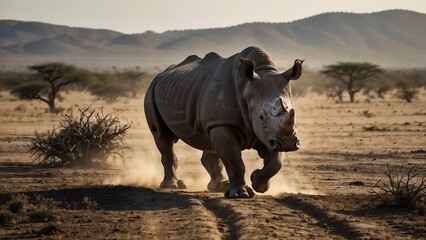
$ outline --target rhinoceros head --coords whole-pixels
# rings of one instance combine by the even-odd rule
[[[241,59],[240,75],[248,80],[244,90],[244,98],[248,105],[250,117],[254,132],[261,142],[271,151],[295,151],[299,149],[299,139],[297,133],[296,127],[295,110],[293,109],[290,97],[291,95],[291,80],[296,80],[301,76],[303,60],[295,60],[293,67],[282,73],[275,70],[252,71],[256,67],[253,61],[246,59]]]

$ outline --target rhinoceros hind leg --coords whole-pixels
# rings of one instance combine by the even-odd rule
[[[160,186],[161,189],[186,189],[186,186],[182,180],[178,180],[174,179],[176,180],[166,180],[161,183]]]
[[[177,181],[178,189],[186,189],[186,185],[184,184],[183,180],[179,180]]]
[[[160,138],[155,138],[155,142],[157,147],[161,154],[161,162],[163,166],[164,170],[164,178],[161,184],[160,183],[160,188],[165,189],[185,189],[186,187],[183,181],[176,177],[176,173],[178,165],[178,160],[175,154],[173,149],[173,145],[176,139],[171,133],[163,129],[163,133]]]
[[[207,187],[210,192],[224,192],[229,186],[229,181],[227,180],[219,181],[219,182],[211,180],[208,185]]]
[[[223,171],[223,164],[216,153],[208,152],[203,152],[203,154],[201,160],[203,166],[205,167],[211,178],[210,182],[209,182],[207,187],[209,191],[214,192],[223,192],[228,188],[229,184],[229,182],[224,175],[222,169]]]
[[[248,186],[246,185],[242,187],[233,187],[235,188],[229,187],[231,188],[227,189],[224,195],[225,197],[230,198],[251,198],[255,195],[254,191]]]

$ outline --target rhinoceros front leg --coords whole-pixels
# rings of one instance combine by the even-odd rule
[[[264,159],[264,168],[255,170],[251,175],[252,186],[255,191],[263,193],[269,189],[269,180],[281,169],[282,165],[281,154],[280,152],[270,151],[265,146],[255,147],[257,150],[260,157]]]
[[[156,142],[157,147],[161,154],[161,160],[164,170],[164,178],[161,184],[160,183],[160,188],[177,189],[177,188],[181,189],[185,189],[186,187],[183,181],[178,179],[176,176],[176,172],[178,165],[178,160],[174,152],[173,147],[173,138],[169,137],[164,137],[159,139],[155,139],[155,144]]]
[[[222,170],[223,166],[222,162],[217,154],[213,152],[203,152],[203,154],[201,158],[202,165],[205,167],[209,174],[211,178],[210,182],[209,182],[207,187],[209,191],[214,192],[223,192],[228,188],[229,182],[223,174]]]
[[[213,128],[210,132],[210,137],[213,144],[215,150],[222,161],[225,167],[229,180],[229,186],[225,193],[225,197],[230,198],[250,198],[254,196],[254,192],[250,187],[246,185],[244,177],[245,171],[245,167],[241,155],[241,144],[240,139],[241,139],[237,130],[231,127],[225,126]]]

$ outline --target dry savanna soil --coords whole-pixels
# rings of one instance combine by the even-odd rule
[[[111,104],[84,93],[68,92],[59,106],[64,108],[64,113],[77,113],[74,104],[84,107],[88,106],[119,115],[121,122],[132,122],[132,126],[125,138],[131,148],[124,151],[124,164],[119,161],[109,169],[45,168],[36,165],[28,151],[29,137],[33,136],[35,131],[42,133],[52,129],[62,119],[61,114],[46,113],[46,106],[38,102],[26,102],[18,100],[3,91],[0,96],[0,205],[8,202],[12,196],[21,193],[29,197],[29,205],[37,205],[36,195],[57,201],[57,206],[47,210],[54,216],[49,219],[34,219],[25,214],[14,215],[12,220],[0,225],[0,239],[411,239],[426,239],[426,218],[412,209],[379,207],[371,203],[375,195],[371,193],[379,180],[386,184],[385,170],[388,166],[426,167],[426,94],[424,90],[413,103],[405,103],[389,95],[384,99],[376,99],[366,102],[358,95],[359,102],[338,104],[322,96],[310,95],[293,99],[302,146],[298,152],[284,153],[282,170],[272,179],[270,190],[265,194],[257,194],[253,199],[225,199],[222,193],[211,193],[205,190],[209,179],[199,160],[202,153],[180,142],[175,145],[179,163],[178,176],[184,180],[188,188],[184,190],[158,190],[163,175],[159,157],[145,121],[143,110],[143,97],[136,99],[123,99]],[[248,177],[253,170],[262,166],[262,161],[252,150],[243,151]]]

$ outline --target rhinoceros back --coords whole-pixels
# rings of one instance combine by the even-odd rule
[[[206,98],[209,94],[208,92],[216,85],[214,76],[218,67],[226,60],[214,53],[209,53],[202,59],[194,55],[190,56],[177,65],[170,67],[156,77],[151,84],[147,92],[145,101],[145,109],[149,125],[152,132],[154,125],[165,127],[168,129],[155,129],[158,135],[165,131],[170,131],[176,137],[197,148],[204,148],[209,147],[210,143],[208,136],[207,124],[214,124],[214,120],[203,121],[207,116],[203,111],[208,111],[213,110],[211,104],[206,102]]]

